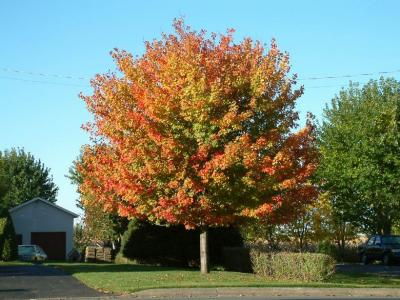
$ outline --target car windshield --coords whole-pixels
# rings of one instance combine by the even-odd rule
[[[19,255],[29,255],[34,253],[35,251],[34,246],[20,246],[19,245],[18,250]]]
[[[396,244],[400,245],[400,236],[385,236],[387,237],[382,237],[382,242],[385,244]]]
[[[42,254],[45,254],[44,250],[39,246],[36,246],[38,251]]]

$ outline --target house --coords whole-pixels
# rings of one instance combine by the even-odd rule
[[[62,260],[66,259],[67,255],[73,248],[73,224],[74,220],[78,215],[48,201],[41,198],[35,198],[9,210],[14,226],[18,244],[35,244],[41,246],[51,260]]]

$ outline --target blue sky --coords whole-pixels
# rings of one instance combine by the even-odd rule
[[[235,28],[237,41],[246,35],[269,44],[272,37],[276,38],[280,49],[290,52],[292,69],[301,78],[368,73],[375,73],[370,76],[357,76],[350,78],[363,84],[370,78],[379,78],[377,72],[400,70],[400,1],[222,1],[161,1],[148,0],[144,1],[77,1],[19,1],[5,0],[0,2],[0,150],[16,147],[23,147],[50,168],[55,182],[59,187],[58,204],[80,214],[75,206],[76,190],[65,177],[72,162],[79,153],[80,147],[89,141],[88,136],[79,126],[91,118],[78,96],[79,92],[90,93],[89,80],[95,74],[115,69],[108,52],[116,47],[139,55],[144,52],[143,42],[160,36],[160,32],[170,32],[172,20],[176,17],[185,17],[186,23],[194,28],[223,33],[228,28]],[[305,92],[297,106],[303,119],[306,111],[312,111],[320,120],[323,107],[342,87],[348,84],[349,78],[304,80]],[[387,75],[399,78],[400,72],[394,72]]]

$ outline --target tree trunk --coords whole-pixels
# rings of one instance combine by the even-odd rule
[[[390,235],[391,233],[391,229],[392,225],[390,220],[388,219],[386,219],[383,224],[383,234],[386,235]]]
[[[209,260],[208,241],[208,233],[207,228],[203,228],[201,229],[200,238],[200,261],[201,273],[204,274],[208,274],[209,272]]]
[[[343,260],[343,257],[345,249],[346,233],[346,222],[344,221],[342,221],[341,228],[341,241],[340,246],[341,250],[340,248],[342,258]]]

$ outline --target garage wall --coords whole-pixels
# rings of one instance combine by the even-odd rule
[[[66,255],[73,247],[73,216],[57,208],[40,201],[35,201],[10,213],[15,227],[16,234],[22,234],[22,244],[31,244],[31,232],[66,232]]]

